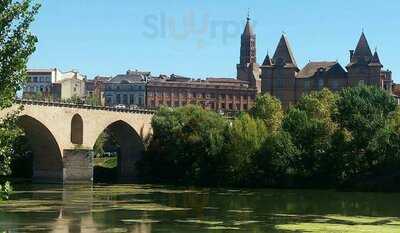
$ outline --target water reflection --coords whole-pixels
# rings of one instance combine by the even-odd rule
[[[375,228],[382,232],[391,232],[391,227],[400,227],[400,194],[344,193],[325,191],[297,190],[237,190],[215,189],[191,189],[151,185],[77,186],[65,186],[25,185],[16,187],[16,193],[11,196],[11,200],[0,204],[0,232],[42,232],[67,233],[94,232],[124,232],[141,233],[164,232],[229,232],[233,230],[237,232],[282,232],[303,231],[316,232],[320,229],[341,228],[340,232],[352,232],[345,229],[350,226],[359,226],[362,230]]]

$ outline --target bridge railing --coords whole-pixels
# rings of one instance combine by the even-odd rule
[[[14,101],[16,104],[27,105],[33,105],[48,106],[61,107],[76,108],[83,109],[98,110],[116,112],[134,113],[143,114],[154,114],[155,110],[146,109],[142,108],[133,109],[125,108],[117,108],[105,106],[95,106],[84,104],[80,104],[61,102],[47,101],[37,100],[21,99],[17,99]]]

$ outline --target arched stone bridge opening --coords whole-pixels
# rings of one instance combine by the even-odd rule
[[[4,117],[9,113],[15,111],[22,105],[23,109],[19,114],[18,124],[24,131],[33,152],[33,180],[41,182],[60,182],[67,183],[93,181],[93,148],[98,138],[104,130],[111,131],[121,146],[118,161],[118,170],[119,178],[125,180],[133,180],[137,174],[135,165],[144,152],[144,141],[151,132],[151,119],[154,111],[146,110],[129,110],[56,103],[19,101],[13,107],[0,111],[0,118]]]

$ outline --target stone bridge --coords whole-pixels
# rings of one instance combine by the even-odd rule
[[[17,110],[22,106],[18,123],[25,133],[33,152],[33,179],[40,182],[54,182],[67,183],[93,181],[93,149],[96,141],[105,129],[110,130],[121,146],[118,161],[118,173],[120,179],[133,179],[136,174],[135,164],[144,151],[144,141],[151,132],[151,119],[154,113],[150,110],[137,110],[119,109],[104,107],[96,107],[63,103],[57,103],[34,101],[24,101],[18,100],[11,108],[0,111],[0,118],[4,118],[8,114]]]

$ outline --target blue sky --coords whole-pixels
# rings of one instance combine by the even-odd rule
[[[243,29],[248,8],[257,34],[257,50],[258,62],[262,63],[267,51],[273,54],[282,31],[288,35],[298,64],[301,68],[310,60],[337,60],[345,67],[348,61],[348,49],[354,49],[363,28],[372,49],[377,48],[385,68],[392,69],[395,81],[400,81],[400,61],[397,57],[400,52],[399,40],[400,36],[400,0],[339,0],[333,1],[315,0],[187,0],[48,0],[41,0],[42,7],[32,29],[39,39],[37,50],[29,62],[29,68],[43,68],[58,67],[64,71],[76,69],[92,78],[96,75],[116,75],[130,69],[150,71],[155,75],[162,74],[179,74],[196,78],[213,77],[235,77],[237,64],[239,59],[240,35]]]

